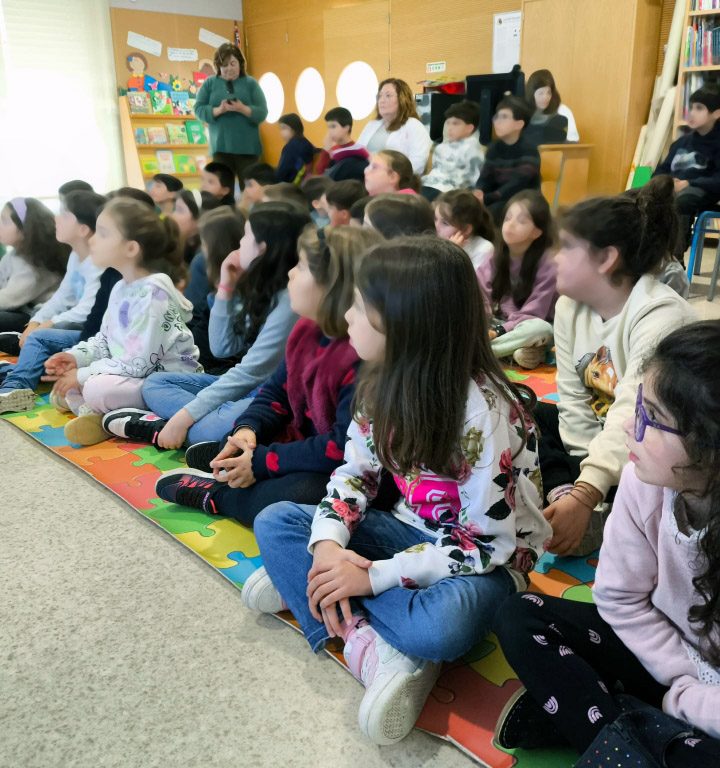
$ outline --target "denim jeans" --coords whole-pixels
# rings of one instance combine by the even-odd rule
[[[38,330],[29,335],[20,353],[17,363],[5,379],[0,388],[2,392],[18,389],[36,389],[45,370],[44,363],[52,355],[74,346],[80,339],[81,334],[80,330],[64,330],[53,328]]]
[[[484,575],[447,577],[426,588],[414,590],[397,586],[374,596],[353,599],[354,612],[362,612],[381,637],[402,653],[436,661],[457,659],[484,637],[489,630],[497,608],[515,589],[514,581],[505,569],[497,568]],[[319,652],[328,638],[324,624],[314,619],[309,609],[306,593],[308,574],[314,559],[307,549],[315,507],[280,501],[264,509],[256,519],[254,529],[268,574],[300,625],[312,649]],[[370,509],[350,540],[348,548],[371,560],[387,559],[416,544],[433,540],[428,534],[396,519],[391,513]]]
[[[163,419],[169,419],[193,400],[199,392],[218,380],[218,376],[207,374],[155,373],[146,379],[142,392],[143,398],[149,409]],[[189,430],[186,442],[189,445],[206,441],[221,441],[231,430],[236,420],[251,404],[253,398],[246,398],[242,400],[226,402],[197,421]]]

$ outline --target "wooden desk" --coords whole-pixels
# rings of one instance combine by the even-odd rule
[[[587,197],[588,176],[590,160],[590,155],[594,145],[590,144],[570,143],[540,145],[538,148],[541,159],[541,192],[555,212],[560,205],[572,205]]]

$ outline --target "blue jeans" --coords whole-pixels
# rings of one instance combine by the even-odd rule
[[[426,588],[415,590],[396,586],[376,596],[353,599],[354,613],[358,607],[381,637],[402,653],[436,661],[457,659],[485,636],[490,629],[496,611],[505,598],[515,591],[514,580],[504,568],[483,575],[447,577]],[[255,520],[254,530],[268,574],[300,625],[312,649],[320,651],[329,637],[325,627],[310,614],[306,593],[307,576],[314,559],[307,549],[315,507],[287,502],[281,502],[266,507]],[[348,548],[371,560],[388,559],[414,545],[434,540],[428,534],[396,519],[391,513],[370,509],[350,540]]]
[[[36,389],[45,370],[44,363],[52,355],[74,346],[80,340],[81,330],[64,330],[53,328],[38,330],[29,335],[20,353],[17,363],[5,379],[0,388],[0,392],[21,389]]]
[[[218,376],[207,374],[155,373],[146,379],[142,391],[143,399],[152,412],[164,419],[169,419],[193,400],[199,392],[218,380]],[[186,442],[189,445],[206,441],[220,441],[231,431],[236,420],[252,402],[252,398],[246,398],[242,400],[226,402],[197,421],[189,430]]]

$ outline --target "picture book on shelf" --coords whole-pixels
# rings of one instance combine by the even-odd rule
[[[189,120],[185,122],[187,138],[188,142],[194,144],[206,144],[207,140],[204,126],[202,122],[198,120]]]
[[[156,155],[159,172],[171,174],[175,173],[175,165],[172,150],[157,150]]]
[[[209,162],[207,156],[203,155],[195,155],[194,158],[196,166],[198,173],[202,171]]]
[[[147,128],[149,143],[154,144],[164,144],[168,143],[168,136],[164,127],[160,126],[153,126]]]
[[[140,114],[147,114],[151,113],[151,103],[148,93],[143,91],[139,91],[135,92],[127,92],[128,105],[131,113]]]
[[[140,157],[141,167],[144,174],[149,175],[154,174],[159,172],[159,167],[158,162],[156,157],[151,155],[141,155]]]
[[[153,112],[157,114],[173,114],[172,102],[168,92],[162,91],[151,91],[150,96]]]
[[[192,114],[192,109],[189,104],[189,93],[180,91],[172,91],[170,95],[171,97],[173,109],[173,114],[183,116]]]
[[[167,132],[170,144],[188,144],[188,137],[185,126],[182,124],[166,124]]]
[[[197,173],[197,167],[193,156],[182,154],[175,154],[174,158],[175,164],[175,171],[178,173]]]
[[[139,127],[134,129],[135,140],[137,144],[149,144],[149,138],[147,129],[143,127]]]

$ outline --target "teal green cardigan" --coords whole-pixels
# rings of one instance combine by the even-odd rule
[[[205,81],[198,94],[195,106],[195,115],[209,126],[211,152],[254,155],[260,155],[262,151],[258,125],[267,118],[267,107],[264,94],[257,81],[250,76],[242,76],[233,81],[235,97],[251,108],[252,112],[248,117],[236,112],[226,113],[214,118],[212,109],[219,106],[228,96],[226,81],[220,77],[212,76]]]

